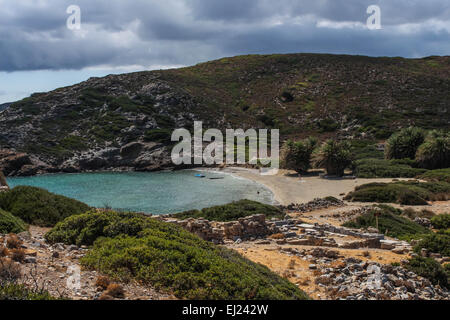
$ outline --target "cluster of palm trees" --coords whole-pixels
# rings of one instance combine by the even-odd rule
[[[410,127],[402,130],[394,135],[387,141],[385,154],[387,159],[401,159],[408,158],[414,160],[419,168],[434,169],[450,168],[450,132],[435,130],[428,132],[422,129],[414,127]]]
[[[294,170],[300,173],[306,172],[312,167],[325,169],[328,175],[343,176],[345,169],[351,167],[354,158],[351,149],[351,144],[347,141],[341,141],[330,139],[324,142],[320,146],[318,139],[311,137],[306,139],[298,141],[288,140],[283,146],[281,153],[281,163],[283,168]],[[450,168],[450,132],[434,130],[428,132],[419,128],[411,127],[402,130],[392,135],[386,143],[385,156],[386,160],[397,159],[404,159],[408,158],[414,160],[417,167],[428,169]]]
[[[283,168],[294,170],[300,173],[308,171],[311,167],[320,168],[325,168],[328,175],[343,176],[345,169],[351,165],[353,159],[350,142],[344,141],[339,141],[331,139],[326,141],[319,146],[316,138],[311,137],[307,139],[295,142],[289,139],[284,145],[281,152],[281,159]]]

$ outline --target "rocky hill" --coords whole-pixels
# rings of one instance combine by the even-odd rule
[[[0,112],[8,108],[12,103],[2,103],[4,104],[0,104]]]
[[[173,129],[182,127],[191,128],[194,120],[202,120],[205,127],[223,128],[279,128],[283,137],[302,137],[313,134],[328,137],[384,139],[400,128],[414,124],[426,128],[448,128],[450,120],[449,108],[450,94],[450,57],[431,57],[422,59],[374,58],[358,56],[308,54],[291,54],[287,55],[253,55],[228,58],[179,69],[112,75],[102,78],[92,78],[82,83],[45,93],[38,93],[13,104],[0,114],[0,166],[7,175],[25,175],[43,172],[72,172],[107,169],[157,170],[171,166],[169,150],[170,135]]]

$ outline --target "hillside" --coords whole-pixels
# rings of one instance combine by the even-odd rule
[[[180,69],[132,73],[91,79],[76,85],[58,89],[48,93],[38,93],[13,104],[0,115],[0,167],[8,175],[27,175],[42,172],[75,172],[88,170],[113,169],[157,170],[171,166],[168,143],[172,129],[192,126],[194,120],[203,120],[205,127],[232,128],[279,128],[283,138],[313,135],[357,138],[384,139],[399,128],[414,125],[426,128],[445,128],[449,126],[450,76],[450,57],[431,57],[422,59],[374,58],[359,56],[309,54],[290,54],[286,55],[255,55],[226,58]]]
[[[0,104],[0,112],[8,108],[12,103],[2,103],[4,104]]]

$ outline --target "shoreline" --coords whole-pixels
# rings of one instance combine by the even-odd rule
[[[152,171],[152,173],[172,172],[189,170],[191,171],[206,172],[229,175],[239,179],[244,179],[252,182],[267,190],[271,195],[271,205],[288,205],[294,203],[306,203],[315,199],[331,196],[342,199],[343,195],[353,191],[355,187],[368,183],[379,182],[391,182],[394,180],[410,180],[408,179],[380,178],[368,179],[357,178],[355,179],[323,179],[318,176],[305,176],[300,179],[294,171],[280,169],[277,175],[261,175],[259,170],[255,169],[240,167],[227,167],[223,168],[213,167],[198,167],[179,170],[168,170]],[[139,172],[134,170],[114,171],[101,170],[103,171],[89,171],[77,173],[51,173],[35,175],[26,178],[40,176],[65,174],[102,173],[128,173]],[[25,178],[23,177],[6,177],[9,178]]]
[[[317,176],[306,176],[301,178],[297,177],[293,171],[283,170],[279,170],[278,174],[274,175],[261,175],[257,169],[252,169],[236,167],[228,167],[221,170],[214,171],[233,174],[241,178],[247,179],[263,185],[270,190],[274,195],[274,200],[280,205],[288,205],[294,203],[306,203],[318,198],[323,198],[328,196],[332,196],[342,200],[343,194],[347,194],[352,191],[358,186],[369,183],[378,182],[383,182],[388,183],[394,180],[411,180],[409,179],[379,178],[369,179],[358,178],[354,179],[324,179]]]

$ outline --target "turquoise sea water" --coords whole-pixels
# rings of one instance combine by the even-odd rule
[[[243,199],[248,199],[268,203],[272,203],[272,193],[264,187],[251,181],[226,174],[205,172],[206,178],[195,177],[198,171],[185,170],[187,171],[148,173],[94,173],[46,175],[30,177],[9,178],[8,182],[11,187],[22,185],[41,187],[51,192],[73,198],[95,207],[105,207],[157,214],[173,213],[187,210],[203,208],[227,203]],[[212,180],[208,178],[223,177],[219,180]]]

